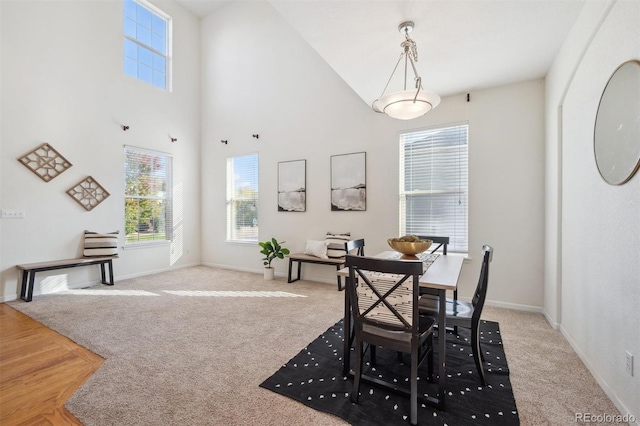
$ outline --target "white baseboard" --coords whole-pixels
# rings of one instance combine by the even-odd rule
[[[577,345],[563,326],[560,326],[560,331],[565,338],[567,340],[574,351],[579,357],[605,393],[618,409],[622,415],[634,419],[634,421],[628,423],[631,425],[640,426],[640,413],[636,416],[625,406],[601,375],[595,370],[587,358]],[[592,413],[595,414],[602,414],[600,413]]]
[[[204,262],[200,265],[211,267],[230,270],[234,270],[242,272],[254,273],[262,275],[263,273],[263,269],[247,268],[215,263]],[[287,276],[284,274],[275,272],[275,276]]]
[[[18,297],[17,293],[12,295],[9,295],[0,297],[0,303],[2,303],[12,301],[17,299]]]
[[[259,269],[245,268],[222,264],[203,262],[202,265],[205,266],[214,267],[222,269],[235,270],[239,271],[244,272],[254,273],[262,275],[263,273],[263,269]],[[301,280],[310,281],[336,285],[337,290],[337,280],[329,280],[325,277],[306,276]],[[288,277],[288,273],[282,273],[276,272],[274,276],[283,277]]]
[[[535,306],[520,304],[491,300],[485,300],[485,305],[488,306],[496,307],[515,310],[531,312],[538,313],[543,313],[543,308]],[[460,300],[471,303],[471,298],[463,297],[459,297]]]
[[[485,304],[489,306],[504,308],[509,309],[524,311],[539,313],[542,313],[542,307],[520,304],[506,302],[490,300],[485,300]]]
[[[101,284],[99,280],[93,280],[91,281],[81,282],[68,285],[66,289],[77,289],[89,287]],[[12,294],[14,295],[4,296],[0,302],[6,302],[16,300],[18,299],[18,294]],[[34,287],[33,297],[35,297],[43,294],[42,292],[38,291],[37,292]],[[45,293],[48,294],[55,294],[56,292]]]
[[[548,322],[554,330],[558,330],[560,326],[560,324],[554,321],[549,314],[545,308],[542,312]]]
[[[201,263],[192,263],[176,266],[174,266],[137,273],[125,275],[117,275],[113,278],[117,286],[117,280],[123,280],[145,276],[165,272],[191,267],[199,266]]]

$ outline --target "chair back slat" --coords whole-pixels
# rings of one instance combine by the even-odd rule
[[[434,253],[441,248],[444,255],[447,255],[448,246],[450,242],[450,237],[432,236],[428,236],[418,235],[418,239],[419,238],[423,240],[431,240],[433,243],[430,249],[430,253]]]
[[[419,278],[423,272],[423,265],[421,261],[407,261],[378,259],[359,256],[346,255],[346,264],[349,269],[350,276],[348,288],[352,303],[352,309],[355,325],[367,324],[391,330],[402,331],[417,331],[419,284]]]
[[[356,239],[358,240],[353,240],[345,242],[345,250],[347,254],[354,254],[358,256],[364,256],[364,246],[365,244],[364,239]],[[352,253],[355,249],[356,253]]]

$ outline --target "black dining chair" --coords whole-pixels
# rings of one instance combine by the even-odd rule
[[[423,240],[431,240],[433,243],[429,249],[430,253],[434,253],[440,249],[442,249],[443,254],[447,256],[448,246],[450,243],[450,237],[430,236],[417,235],[417,237]]]
[[[357,239],[355,240],[351,240],[344,243],[344,250],[345,254],[350,254],[360,256],[364,256],[364,251],[365,239]],[[340,278],[338,278],[338,291],[342,291],[343,289]],[[345,276],[345,281],[349,280]],[[346,289],[346,282],[344,287]]]
[[[423,240],[431,240],[432,244],[428,251],[432,254],[435,253],[440,249],[443,255],[448,255],[448,246],[450,242],[450,237],[430,236],[418,235],[417,237]],[[428,294],[438,297],[438,291],[434,289],[424,288],[420,288],[421,295]],[[454,299],[457,300],[457,288],[453,295]]]
[[[383,383],[377,378],[376,383],[410,395],[410,421],[413,425],[417,424],[417,391],[418,367],[426,358],[428,362],[427,379],[431,378],[433,370],[433,326],[435,322],[433,318],[420,315],[418,303],[419,297],[419,279],[424,269],[422,261],[402,261],[347,255],[346,264],[349,269],[349,278],[347,288],[351,302],[355,336],[355,368],[354,383],[351,399],[354,403],[358,402],[360,384],[363,374],[364,343],[372,349],[378,346],[411,355],[410,386],[408,390],[392,383]]]
[[[471,332],[471,346],[474,360],[483,386],[486,386],[486,378],[482,363],[484,359],[480,345],[479,327],[481,314],[485,301],[487,291],[489,275],[489,267],[492,260],[493,252],[493,248],[488,245],[483,245],[483,259],[478,284],[473,297],[470,303],[447,298],[446,303],[446,322],[447,326],[462,327],[469,328]],[[424,315],[429,315],[437,318],[438,311],[438,299],[427,296],[421,296],[419,303],[420,313]]]
[[[358,256],[364,256],[364,250],[365,240],[363,239],[358,239],[354,240],[346,241],[345,246],[345,250],[347,254],[354,254]]]

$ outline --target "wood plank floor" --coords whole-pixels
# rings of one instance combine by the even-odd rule
[[[71,396],[98,368],[104,361],[104,359],[11,307],[4,303],[0,303],[0,425],[79,425],[83,424],[64,408],[64,404]]]

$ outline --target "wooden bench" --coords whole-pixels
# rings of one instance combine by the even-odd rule
[[[21,299],[27,302],[32,301],[35,277],[35,274],[38,272],[69,268],[93,265],[100,265],[101,275],[101,284],[114,285],[113,270],[112,260],[118,257],[110,256],[96,257],[78,258],[45,262],[17,265],[16,266],[18,270],[22,271],[22,276]],[[107,265],[109,270],[109,281],[106,276],[105,265]]]
[[[288,283],[292,283],[301,279],[301,271],[302,263],[308,263],[326,265],[332,265],[336,267],[337,272],[345,266],[345,257],[335,258],[329,258],[325,259],[302,253],[294,253],[287,256],[289,258]],[[348,253],[357,250],[356,254],[360,256],[364,256],[364,239],[359,239],[346,242],[345,245],[345,251]],[[293,262],[297,262],[297,278],[292,280],[292,272]],[[337,275],[338,292],[342,290],[342,285],[341,276]]]
[[[294,253],[289,255],[288,283],[292,283],[301,279],[301,271],[302,263],[309,263],[325,265],[332,265],[336,267],[336,271],[340,271],[345,263],[345,257],[337,258],[331,258],[325,259],[301,253]],[[292,274],[292,268],[293,262],[297,262],[297,278],[292,280],[291,276]],[[341,291],[342,287],[341,277],[337,276],[338,290]]]

